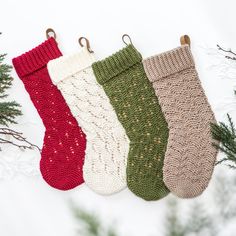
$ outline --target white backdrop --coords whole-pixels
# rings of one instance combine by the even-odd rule
[[[236,14],[236,2],[232,0],[197,0],[193,1],[185,0],[172,1],[144,0],[135,1],[121,0],[117,1],[105,0],[94,1],[90,0],[57,0],[42,0],[38,1],[22,0],[1,0],[0,29],[3,33],[0,37],[0,45],[1,53],[8,53],[7,62],[11,63],[12,58],[34,47],[45,40],[45,28],[52,27],[57,33],[59,46],[63,54],[69,54],[80,50],[77,40],[81,35],[90,39],[92,49],[96,52],[96,58],[101,59],[120,49],[124,45],[121,39],[122,34],[127,33],[131,36],[133,43],[142,54],[144,58],[179,46],[179,37],[183,34],[190,35],[192,42],[192,49],[201,81],[213,110],[218,120],[225,120],[225,113],[234,109],[233,80],[225,80],[221,72],[228,73],[227,64],[225,71],[218,65],[224,63],[225,59],[216,53],[216,43],[236,49],[236,34],[235,30]],[[130,193],[127,189],[113,196],[105,197],[95,194],[84,185],[68,192],[61,192],[51,188],[42,179],[38,170],[38,164],[40,157],[36,151],[19,153],[12,149],[5,148],[0,154],[0,236],[75,236],[75,223],[67,203],[72,200],[77,204],[97,212],[103,217],[105,222],[117,221],[117,225],[122,235],[148,236],[153,235],[163,235],[163,226],[162,219],[166,200],[154,202],[146,202]],[[23,116],[18,119],[18,124],[13,127],[19,131],[23,131],[30,141],[42,147],[44,127],[21,82],[14,71],[14,85],[10,92],[10,98],[18,101],[22,106]],[[204,194],[207,198],[207,189]]]

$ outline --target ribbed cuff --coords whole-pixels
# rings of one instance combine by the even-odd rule
[[[92,52],[90,54],[86,48],[82,48],[81,52],[72,55],[66,56],[61,57],[50,61],[49,62],[47,66],[50,76],[52,80],[55,85],[61,81],[62,80],[86,68],[91,66],[95,61],[95,58]]]
[[[144,60],[143,61],[145,71],[150,81],[153,82],[159,79],[170,75],[186,69],[195,66],[193,58],[190,49],[188,45],[185,45],[172,50],[171,50],[155,56],[153,56]]]
[[[134,46],[130,44],[126,47],[122,49],[114,54],[104,59],[93,64],[92,67],[98,82],[101,84],[105,83],[115,76],[126,70],[137,63],[139,63],[142,61],[142,57],[140,53],[138,52]]]
[[[13,59],[12,61],[16,71],[19,77],[23,77],[47,65],[48,61],[57,58],[62,55],[60,51],[54,38],[50,36],[50,38],[38,46],[31,50]]]

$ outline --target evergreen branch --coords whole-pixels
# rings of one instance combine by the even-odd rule
[[[5,64],[3,64],[3,60],[5,59],[6,54],[1,54],[0,57],[0,97],[1,95],[0,99],[8,95],[4,94],[6,89],[10,88],[12,84],[13,79],[10,75],[11,69],[12,71],[12,66]]]
[[[31,149],[36,148],[40,151],[39,147],[31,143],[25,138],[21,135],[23,134],[11,129],[5,128],[1,128],[0,126],[0,144],[10,144],[19,148],[24,149]],[[7,126],[10,124],[16,124],[15,118],[18,116],[22,115],[22,113],[19,108],[21,107],[19,104],[14,101],[2,101],[0,100],[0,125]],[[6,90],[10,88],[12,84],[13,79],[10,74],[12,69],[12,66],[3,63],[4,60],[6,56],[6,54],[0,54],[0,99],[2,99],[7,97]],[[7,137],[9,138],[4,138]]]
[[[110,228],[107,233],[107,236],[118,236],[118,234],[113,230],[115,229]]]
[[[217,213],[218,217],[216,218],[221,221],[223,225],[228,223],[231,219],[235,219],[236,215],[235,199],[236,189],[235,184],[236,176],[234,175],[235,176],[226,177],[226,176],[222,174],[218,176],[216,176],[216,182],[213,194],[214,194],[214,204],[217,208]]]
[[[205,235],[209,236],[224,235],[220,233],[222,229],[220,226],[224,226],[223,228],[226,228],[230,222],[236,218],[235,196],[236,192],[235,182],[236,180],[235,176],[233,177],[226,177],[224,174],[216,176],[216,184],[214,185],[213,198],[212,205],[213,203],[214,212],[208,211],[209,208],[205,201],[202,201],[198,199],[193,200],[193,203],[190,208],[187,215],[185,213],[185,220],[177,215],[183,215],[183,212],[179,212],[182,208],[178,206],[178,199],[173,199],[174,203],[168,203],[167,208],[167,212],[165,216],[166,220],[166,236],[191,236],[189,235],[200,236]]]
[[[232,119],[229,115],[228,113],[227,115],[229,122],[231,130],[232,133],[235,138],[235,129]]]
[[[186,223],[184,231],[185,231],[187,236],[189,234],[202,235],[215,235],[214,230],[214,226],[211,217],[209,217],[205,208],[200,202],[196,201],[192,204],[191,210],[190,208],[189,216],[190,216]]]
[[[180,222],[178,214],[178,209],[177,200],[175,199],[170,199],[167,203],[168,211],[166,215],[165,226],[166,230],[165,235],[168,236],[183,236],[185,235],[184,228],[182,222]]]
[[[211,124],[211,130],[212,136],[217,142],[212,144],[214,146],[226,155],[227,156],[217,162],[216,165],[221,163],[228,162],[233,163],[231,164],[227,164],[227,166],[231,168],[236,169],[236,132],[234,124],[229,114],[227,114],[229,125],[224,124],[226,123],[221,122],[218,124]],[[225,53],[229,53],[224,57],[232,60],[236,60],[236,53],[231,50],[231,49],[227,50],[223,48],[219,45],[217,43],[217,49]],[[234,91],[235,96],[236,95],[236,91]]]
[[[0,125],[3,125],[8,126],[8,124],[12,123],[16,123],[15,118],[18,116],[22,115],[22,112],[17,108],[22,107],[19,104],[14,101],[12,102],[1,102],[0,105]]]
[[[82,236],[83,235],[96,236],[100,235],[100,223],[98,219],[97,219],[95,215],[90,214],[82,210],[77,208],[74,212],[76,219],[81,220],[79,221],[83,223],[84,230],[83,228]]]
[[[234,159],[234,155],[235,157],[234,153],[229,150],[228,149],[228,148],[223,146],[224,144],[213,143],[213,147],[214,146],[222,152],[226,154],[227,157],[225,161],[228,160],[233,161]],[[228,146],[226,143],[225,146]],[[224,157],[222,160],[225,159]],[[222,163],[221,161],[220,163]]]
[[[226,161],[229,161],[235,164],[236,164],[236,132],[234,124],[231,117],[227,113],[228,122],[229,120],[229,125],[224,124],[226,123],[221,122],[218,124],[211,124],[211,130],[213,139],[214,139],[220,143],[214,143],[213,145],[217,148],[222,152],[225,153],[226,157],[217,162],[216,164],[220,164]]]
[[[95,214],[93,214],[81,209],[82,208],[75,207],[72,203],[72,207],[73,213],[80,226],[79,230],[78,231],[78,235],[89,236],[118,236],[118,235],[111,226],[107,229],[105,229],[100,220]]]
[[[20,106],[20,105],[14,101],[8,102],[3,101],[5,102],[0,102],[0,125],[2,125],[7,126],[12,123],[16,123],[15,118],[18,116],[22,115],[21,111],[19,110]],[[4,92],[12,86],[12,83],[13,79],[10,74],[12,69],[12,66],[3,63],[4,60],[6,56],[6,54],[0,54],[0,99],[2,99],[8,96],[8,95]]]

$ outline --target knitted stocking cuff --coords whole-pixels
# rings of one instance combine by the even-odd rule
[[[142,61],[142,57],[140,53],[136,50],[134,46],[131,44],[105,59],[95,63],[92,65],[93,69],[94,72],[98,82],[102,85],[117,75],[128,69],[134,65],[141,62]]]
[[[48,61],[57,58],[62,55],[60,51],[54,38],[50,36],[50,38],[38,46],[31,50],[12,60],[13,64],[18,75],[21,78],[47,65]]]
[[[156,56],[153,56],[144,60],[143,62],[145,70],[146,73],[151,82],[155,82],[157,80],[170,75],[195,66],[193,58],[190,49],[188,45],[184,45],[175,49],[160,54]]]
[[[51,78],[54,84],[56,85],[61,81],[66,78],[75,74],[82,70],[86,69],[86,68],[91,66],[94,61],[95,63],[95,58],[93,54],[88,52],[84,47],[80,52],[72,55],[66,56],[61,57],[50,61],[47,66],[48,68],[49,74],[52,75]]]

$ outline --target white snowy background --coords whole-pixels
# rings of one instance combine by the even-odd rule
[[[63,54],[68,54],[81,50],[77,41],[80,36],[84,36],[88,38],[97,58],[101,59],[122,48],[124,44],[121,39],[122,34],[127,33],[131,36],[133,43],[142,54],[144,58],[179,46],[179,39],[181,35],[186,34],[190,35],[192,42],[191,48],[195,59],[201,82],[218,121],[226,121],[226,113],[230,112],[236,124],[236,99],[233,93],[236,83],[236,69],[234,65],[218,53],[216,49],[216,44],[236,50],[236,2],[232,0],[221,1],[217,0],[180,0],[176,1],[166,0],[161,1],[157,0],[121,0],[117,1],[107,0],[67,0],[43,0],[39,1],[21,0],[1,0],[0,29],[3,33],[0,37],[0,53],[8,53],[6,62],[11,63],[11,59],[34,47],[45,40],[45,30],[51,26],[57,33],[59,46]],[[5,147],[0,154],[0,236],[74,236],[76,231],[76,224],[69,207],[69,202],[73,200],[76,204],[99,214],[106,223],[114,224],[122,236],[148,236],[153,235],[160,236],[164,235],[163,221],[166,199],[154,202],[146,202],[132,194],[128,189],[109,197],[99,196],[83,185],[70,191],[64,192],[53,189],[44,182],[40,175],[38,167],[40,156],[36,151],[29,151],[21,152],[15,148]],[[39,116],[16,73],[13,70],[14,83],[13,88],[9,91],[11,99],[17,100],[22,106],[23,116],[17,119],[18,125],[11,126],[16,130],[22,131],[29,140],[41,147],[45,129]],[[212,197],[211,191],[217,171],[227,175],[228,168],[217,167],[209,187],[200,198],[210,202]],[[235,236],[235,227],[231,226],[222,235]],[[181,200],[182,205],[188,205],[192,200]]]

